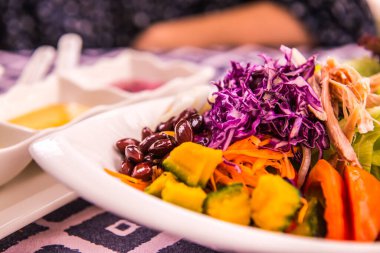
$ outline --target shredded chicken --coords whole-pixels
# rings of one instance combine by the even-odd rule
[[[359,117],[350,118],[350,122],[355,124],[357,126],[360,133],[366,133],[374,129],[373,119],[367,111],[366,108],[368,98],[371,93],[370,84],[370,79],[363,77],[352,67],[345,65],[338,65],[333,59],[329,59],[325,68],[324,68],[328,73],[329,90],[331,91],[331,99],[341,104],[344,119],[348,121],[348,119],[353,112],[358,113]],[[337,108],[336,102],[331,107]],[[356,122],[352,121],[356,118]]]
[[[308,80],[308,82],[320,100],[321,96],[321,88],[319,84],[320,82],[320,72],[316,73],[311,77]],[[322,121],[326,121],[327,117],[325,112],[323,110],[322,112],[315,109],[312,106],[308,105],[308,109],[320,120]]]
[[[353,165],[360,166],[357,156],[352,147],[350,142],[345,135],[343,131],[340,127],[337,118],[335,117],[333,107],[331,103],[331,100],[329,84],[329,74],[328,69],[322,69],[322,75],[321,84],[322,88],[321,99],[322,105],[327,115],[326,126],[329,137],[331,142],[336,149],[340,157],[344,158],[345,160],[349,162]]]
[[[380,106],[380,95],[374,94],[370,94],[367,99],[366,108],[371,108],[376,106]]]
[[[349,142],[352,143],[354,135],[355,135],[355,126],[359,119],[359,112],[360,112],[359,108],[356,108],[351,114],[348,118],[343,128],[343,131]]]
[[[319,98],[321,97],[321,88],[319,84],[320,84],[321,75],[319,71],[315,73],[314,74],[314,75],[308,79],[308,82],[312,88]]]
[[[376,74],[370,77],[370,84],[371,92],[375,92],[379,91],[380,87],[380,73],[379,73],[377,74]]]
[[[313,106],[308,105],[308,109],[320,120],[322,121],[326,121],[327,117],[326,113],[323,110],[322,112],[317,110],[312,107]]]
[[[380,106],[380,95],[376,94],[374,94],[380,90],[380,73],[379,73],[370,77],[370,88],[372,93],[370,94],[369,95],[367,99],[366,108],[371,108],[376,106]]]

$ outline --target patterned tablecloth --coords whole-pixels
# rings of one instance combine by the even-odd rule
[[[180,252],[215,252],[215,251],[187,241],[181,238],[147,228],[134,223],[101,209],[82,199],[77,199],[32,223],[12,234],[0,240],[0,252],[12,252],[19,253],[36,252],[40,253],[49,252],[62,252],[66,253],[77,252],[155,252],[165,253]],[[201,64],[214,67],[217,71],[216,78],[222,74],[229,65],[230,60],[245,62],[256,60],[258,52],[264,52],[269,55],[275,57],[279,54],[279,50],[250,46],[246,46],[227,50],[207,50],[191,48],[182,48],[159,55],[164,59],[174,58],[187,60]],[[5,72],[0,81],[0,92],[6,92],[15,82],[31,54],[30,52],[23,52],[13,53],[0,51],[0,64],[5,68]],[[323,59],[329,55],[337,56],[342,59],[348,59],[369,54],[365,50],[352,45],[336,49],[319,51],[319,59]],[[101,57],[111,57],[117,54],[119,50],[106,51],[102,50],[86,50],[81,58],[81,63],[86,64],[90,63]],[[314,53],[302,50],[307,55]]]

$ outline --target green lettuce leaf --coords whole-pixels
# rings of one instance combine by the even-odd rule
[[[372,58],[368,57],[364,57],[362,58],[356,59],[346,62],[349,65],[353,67],[363,76],[364,76],[368,77],[380,72],[380,64],[377,59]]]
[[[365,134],[357,134],[353,144],[353,147],[358,157],[360,163],[365,170],[372,172],[372,167],[376,166],[380,166],[380,125],[376,121],[380,122],[380,106],[378,107],[370,108],[368,111],[375,120],[375,126],[374,131],[369,132]]]

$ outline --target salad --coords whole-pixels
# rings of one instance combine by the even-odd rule
[[[118,172],[105,169],[109,173],[129,185],[170,203],[226,221],[242,225],[258,227],[263,229],[298,235],[339,240],[372,241],[379,240],[380,226],[379,197],[380,193],[380,94],[380,79],[378,74],[365,78],[353,67],[330,58],[326,63],[316,63],[316,55],[307,59],[297,50],[282,46],[283,58],[274,59],[262,54],[263,63],[242,65],[232,61],[230,69],[223,79],[214,83],[217,88],[210,96],[205,107],[200,110],[189,108],[161,123],[154,129],[145,126],[141,131],[141,141],[127,137],[117,141],[115,146],[123,159]]]

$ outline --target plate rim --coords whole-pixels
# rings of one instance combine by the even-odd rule
[[[11,205],[6,208],[0,209],[0,215],[5,214],[11,214],[11,217],[7,215],[7,218],[11,218],[8,222],[0,225],[0,241],[23,227],[29,224],[72,201],[78,197],[76,193],[69,189],[59,181],[43,170],[35,163],[32,163],[27,166],[25,170],[5,185],[1,186],[0,191],[1,193],[12,194],[11,190],[16,186],[7,186],[12,183],[21,186],[26,183],[30,182],[35,179],[36,174],[32,177],[26,177],[27,170],[36,169],[40,171],[34,172],[39,176],[48,176],[53,178],[55,182],[47,188],[42,191],[34,192],[28,192],[22,195],[30,196],[20,201],[14,201]],[[11,212],[18,205],[25,207],[25,202],[29,202],[31,201],[37,201],[34,205],[33,211],[28,213],[29,209],[17,208],[21,212]]]

